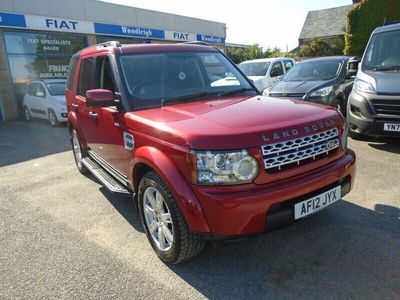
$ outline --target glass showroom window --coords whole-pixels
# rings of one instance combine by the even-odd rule
[[[68,67],[69,61],[72,54],[87,46],[87,41],[85,36],[55,33],[39,33],[15,31],[5,31],[4,38],[10,69],[12,81],[13,81],[17,107],[20,113],[22,112],[22,103],[26,85],[27,82],[32,79],[49,79],[54,78],[58,79],[67,77]]]

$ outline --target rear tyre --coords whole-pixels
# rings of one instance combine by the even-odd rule
[[[164,262],[174,264],[180,263],[197,255],[203,250],[205,243],[204,239],[199,235],[189,230],[183,215],[173,196],[166,185],[161,178],[156,172],[148,172],[143,177],[139,185],[138,199],[140,216],[149,242],[159,258]]]
[[[32,117],[28,107],[26,106],[24,106],[24,114],[25,118],[27,121],[31,121],[32,119]]]
[[[80,173],[84,174],[88,173],[88,169],[83,165],[82,161],[87,155],[86,151],[82,148],[79,138],[79,137],[75,129],[72,129],[71,134],[71,141],[75,162],[77,167]]]
[[[55,113],[52,109],[49,109],[48,112],[48,116],[49,122],[52,127],[58,127],[60,124]]]

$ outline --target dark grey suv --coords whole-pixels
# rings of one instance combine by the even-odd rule
[[[354,79],[354,73],[348,72],[349,57],[345,56],[337,56],[333,57],[326,57],[311,59],[298,63],[278,82],[273,85],[270,89],[265,91],[263,95],[268,95],[274,97],[282,97],[313,102],[336,107],[341,111],[343,115],[346,115],[347,100],[352,88]]]

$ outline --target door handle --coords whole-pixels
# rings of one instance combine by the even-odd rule
[[[73,110],[76,111],[78,110],[78,104],[74,103],[72,103],[72,105],[71,105]]]
[[[96,120],[98,116],[96,112],[95,111],[91,111],[90,113],[89,111],[89,116],[94,120]]]

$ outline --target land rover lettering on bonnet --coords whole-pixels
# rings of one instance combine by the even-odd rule
[[[91,172],[109,191],[130,197],[138,211],[149,242],[160,259],[168,263],[178,263],[197,255],[208,241],[230,239],[269,231],[310,215],[340,200],[352,188],[355,174],[355,155],[347,146],[347,129],[342,115],[335,109],[300,101],[261,96],[255,87],[219,49],[203,44],[149,44],[121,45],[117,42],[110,42],[85,48],[71,58],[66,92],[69,130],[77,168],[82,173]]]

